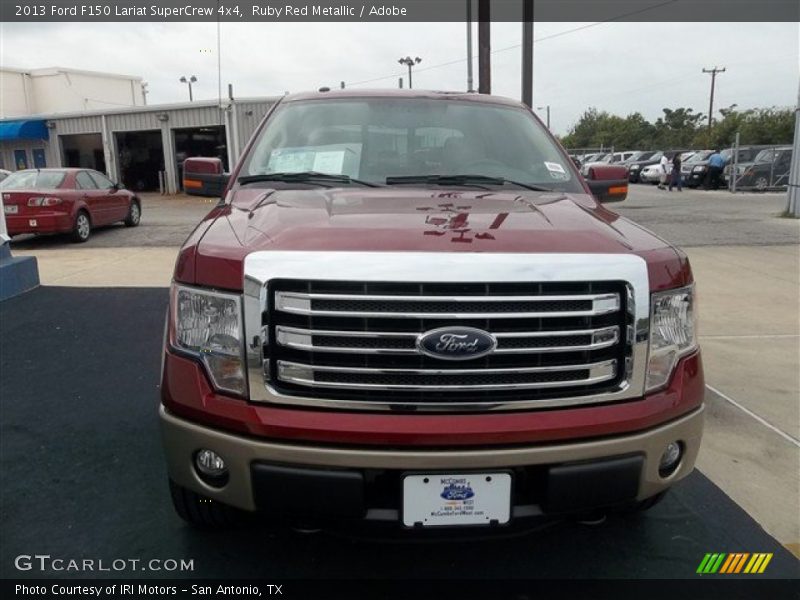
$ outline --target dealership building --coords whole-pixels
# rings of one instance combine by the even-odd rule
[[[3,111],[0,120],[0,168],[11,170],[52,167],[81,167],[99,170],[132,190],[177,193],[181,188],[181,171],[183,160],[191,156],[219,157],[227,169],[234,163],[262,119],[277,98],[229,99],[145,106],[141,78],[60,69],[48,69],[58,75],[40,92],[41,102],[36,99],[35,79],[20,71],[6,69],[1,74]],[[65,106],[49,106],[60,97],[72,103]],[[52,111],[33,112],[44,105]],[[104,103],[112,107],[96,108]],[[90,83],[91,91],[84,91]],[[112,95],[114,100],[103,100]]]

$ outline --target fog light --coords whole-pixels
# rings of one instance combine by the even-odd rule
[[[199,476],[202,480],[211,485],[219,487],[227,483],[228,479],[228,469],[223,458],[214,451],[207,449],[200,449],[195,456],[195,466]]]
[[[662,477],[666,477],[672,474],[676,469],[680,462],[683,450],[680,442],[675,441],[668,444],[660,459],[659,466],[659,475]]]

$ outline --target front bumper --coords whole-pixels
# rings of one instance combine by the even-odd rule
[[[687,174],[683,174],[683,183],[689,187],[697,187],[701,185],[705,181],[706,175],[706,170],[701,172],[692,172]]]
[[[216,430],[176,416],[161,406],[160,418],[169,475],[174,482],[216,501],[250,511],[265,510],[274,516],[283,513],[299,516],[347,517],[396,522],[400,517],[400,483],[404,472],[450,472],[511,470],[513,479],[512,517],[579,511],[654,496],[691,472],[699,449],[703,425],[703,406],[672,421],[644,431],[591,439],[487,448],[435,449],[405,449],[337,446],[269,441]],[[201,448],[212,449],[224,458],[230,472],[227,484],[215,488],[200,480],[193,466],[193,456]],[[666,478],[659,475],[659,460],[668,443],[680,440],[685,452],[677,469]]]

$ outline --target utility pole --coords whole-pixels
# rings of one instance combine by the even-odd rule
[[[473,0],[466,0],[466,24],[467,28],[466,32],[467,52],[467,92],[474,92],[473,81],[473,59],[472,36],[472,8]]]
[[[479,85],[478,92],[484,94],[491,94],[491,88],[490,31],[491,22],[490,17],[490,0],[478,0],[478,18],[479,22],[478,27],[479,65],[478,64],[479,76]]]
[[[708,127],[709,137],[711,132],[713,117],[713,109],[715,85],[715,79],[717,74],[727,71],[725,67],[720,69],[715,66],[713,69],[707,69],[703,68],[702,71],[704,73],[711,74],[711,81],[710,98],[708,120]]]
[[[522,15],[522,58],[521,62],[522,68],[521,78],[522,92],[522,102],[530,108],[533,104],[533,24],[534,0],[523,0]]]

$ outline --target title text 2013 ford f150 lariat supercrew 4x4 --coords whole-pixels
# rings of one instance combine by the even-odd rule
[[[648,231],[608,210],[596,200],[626,192],[624,168],[615,183],[599,165],[591,181],[585,183],[564,151],[526,107],[510,100],[478,94],[346,90],[285,96],[271,109],[230,176],[224,198],[186,240],[176,263],[165,340],[160,414],[172,496],[178,514],[196,525],[222,524],[243,510],[288,519],[383,521],[410,528],[503,527],[528,517],[648,508],[693,468],[702,433],[703,373],[696,340],[693,278],[685,255]]]

